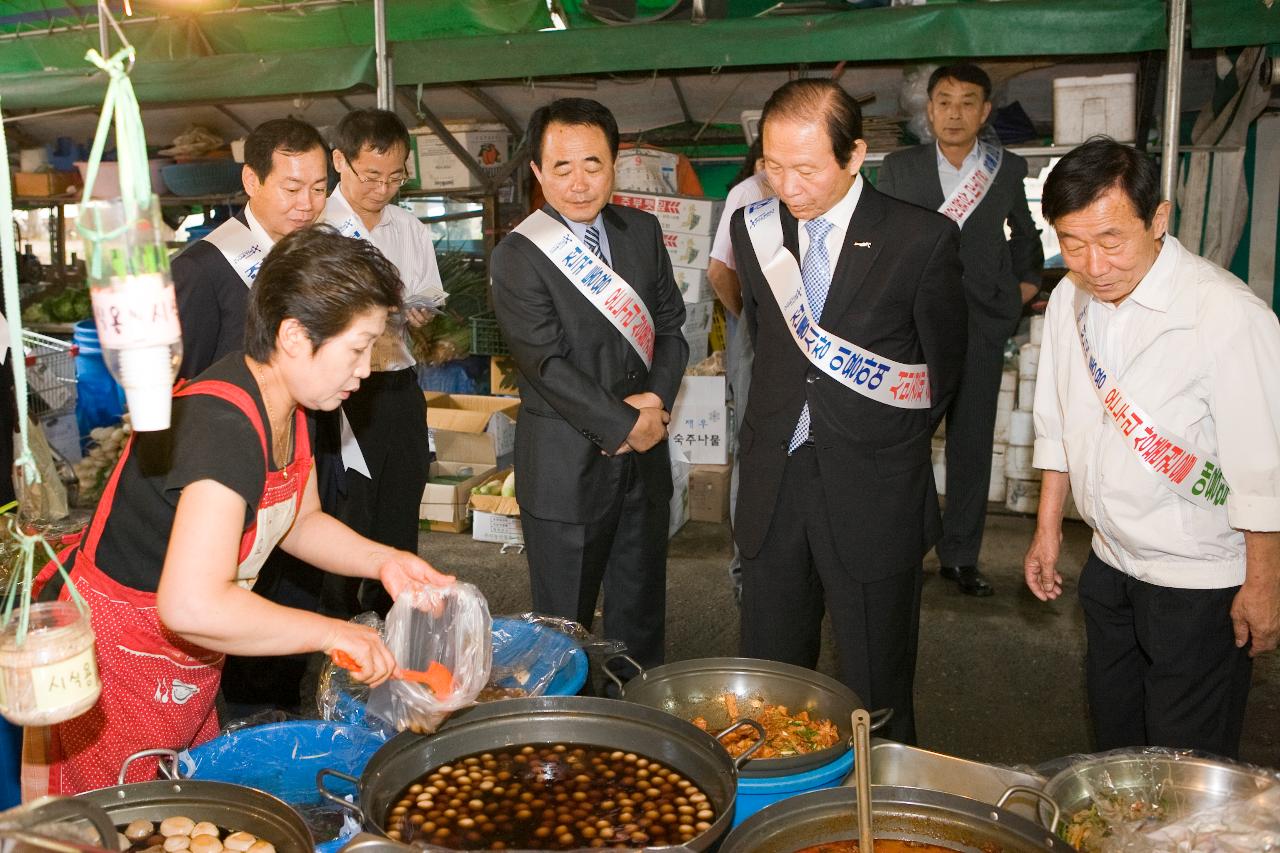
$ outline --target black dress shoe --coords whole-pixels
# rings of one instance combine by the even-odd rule
[[[962,594],[980,597],[990,596],[994,594],[994,588],[975,566],[941,566],[940,571],[940,576],[946,579],[956,581]]]

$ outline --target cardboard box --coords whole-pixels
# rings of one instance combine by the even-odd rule
[[[519,390],[516,377],[517,368],[513,359],[507,356],[492,356],[490,363],[490,394],[497,396],[519,396]]]
[[[673,266],[679,266],[702,270],[707,269],[713,238],[709,235],[702,236],[677,232],[664,231],[663,238]]]
[[[690,518],[690,500],[689,487],[691,466],[682,453],[672,447],[671,464],[673,487],[673,492],[670,502],[669,528],[668,532],[669,538],[674,536]]]
[[[520,403],[518,399],[473,395],[460,395],[435,392],[424,392],[427,402],[427,421],[434,449],[439,460],[500,467],[510,465],[514,451],[515,423]]]
[[[82,179],[78,171],[52,171],[39,173],[17,172],[13,173],[14,187],[14,194],[18,196],[35,197],[46,197],[67,194],[83,186]]]
[[[686,302],[685,307],[686,316],[681,328],[686,338],[709,335],[711,330],[716,304],[715,299],[692,303]]]
[[[657,217],[664,232],[676,232],[694,235],[714,235],[723,209],[723,201],[694,196],[664,195],[626,191],[615,191],[612,196],[612,203],[631,207],[648,212]]]
[[[620,151],[615,161],[615,187],[620,191],[672,195],[678,190],[678,171],[680,154],[647,147],[632,147]]]
[[[506,545],[511,544],[524,544],[520,517],[480,511],[474,511],[472,518],[472,536],[475,541],[490,542]]]
[[[690,470],[689,483],[690,520],[717,523],[729,521],[730,499],[730,483],[733,464],[730,462],[722,465],[693,465]]]
[[[417,178],[422,189],[457,191],[481,188],[480,184],[463,162],[457,158],[429,128],[422,127],[411,130],[417,152]],[[476,159],[485,173],[492,175],[507,165],[511,154],[510,134],[505,127],[496,124],[446,123],[446,127],[463,147]]]
[[[687,267],[673,266],[673,271],[676,282],[686,303],[696,303],[715,298],[707,276],[706,270]]]
[[[687,363],[686,369],[695,365],[705,359],[710,354],[709,345],[709,335],[706,334],[692,336],[686,335],[686,341],[689,346],[689,359]]]
[[[480,485],[492,476],[495,470],[493,466],[462,462],[437,461],[430,464],[429,479],[420,501],[419,520],[428,523],[428,529],[452,532],[463,532],[469,527],[468,504],[472,487]],[[465,468],[474,472],[469,476],[461,476]]]
[[[729,421],[726,403],[726,381],[724,376],[684,376],[673,410],[668,430],[674,447],[684,451],[690,462],[697,464],[723,465],[728,462],[728,442]]]
[[[1133,142],[1135,134],[1136,98],[1137,84],[1134,72],[1088,77],[1067,77],[1055,79],[1053,85],[1054,145],[1077,145],[1094,135],[1103,134],[1122,142]]]
[[[520,512],[516,498],[512,496],[474,494],[469,492],[469,505],[474,510],[503,515],[518,516]],[[491,473],[480,482],[473,485],[483,486],[495,481],[501,485],[512,472],[512,468],[508,467]]]

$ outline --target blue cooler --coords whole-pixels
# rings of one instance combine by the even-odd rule
[[[799,794],[839,786],[852,769],[854,756],[852,748],[840,757],[827,764],[809,771],[780,776],[752,777],[748,772],[739,774],[735,813],[732,826],[736,826],[758,811],[771,804]]]

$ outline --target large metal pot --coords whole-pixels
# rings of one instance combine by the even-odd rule
[[[275,797],[253,788],[222,782],[176,780],[122,784],[80,794],[74,799],[86,801],[102,809],[116,826],[123,826],[134,820],[146,820],[158,823],[169,816],[184,815],[198,821],[208,821],[227,829],[247,832],[272,843],[279,853],[314,853],[314,840],[302,817],[287,804]],[[141,752],[129,760],[148,754],[173,754],[171,750]],[[127,763],[121,770],[120,779],[125,779]]]
[[[605,665],[605,672],[620,688],[624,699],[664,711],[685,720],[703,716],[712,731],[720,731],[730,724],[722,697],[728,693],[734,694],[743,713],[749,712],[752,701],[783,705],[791,712],[808,711],[812,717],[833,720],[842,738],[835,746],[801,755],[753,759],[743,766],[742,773],[748,777],[769,777],[801,773],[827,765],[843,756],[852,743],[851,713],[865,706],[852,690],[835,679],[802,667],[767,660],[728,657],[686,660],[645,670],[628,657],[614,656],[628,661],[641,672],[624,685]],[[887,716],[878,715],[878,726],[887,720]]]
[[[711,828],[686,846],[693,851],[707,850],[723,835],[732,822],[738,772],[736,763],[713,736],[668,714],[624,702],[595,697],[545,697],[511,699],[472,708],[463,718],[430,736],[400,734],[386,743],[369,762],[360,778],[322,769],[316,779],[322,795],[353,812],[369,831],[385,838],[384,820],[402,790],[435,768],[465,756],[504,747],[544,743],[582,744],[635,751],[674,769],[699,786],[713,804],[718,815]],[[341,778],[358,785],[358,804],[347,803],[324,788],[326,775]]]
[[[872,786],[873,832],[877,839],[896,839],[932,843],[959,851],[1000,851],[1004,853],[1037,853],[1072,850],[1066,843],[1033,822],[1003,810],[962,797],[921,789]],[[813,845],[857,838],[857,797],[854,788],[841,787],[803,794],[769,806],[734,828],[720,848],[720,853],[791,853]]]
[[[1174,754],[1121,753],[1103,754],[1074,764],[1055,775],[1044,785],[1044,792],[1059,806],[1064,821],[1088,807],[1098,798],[1126,809],[1136,803],[1160,803],[1165,819],[1171,822],[1198,811],[1248,799],[1278,784],[1272,776],[1211,759]],[[1041,821],[1049,826],[1051,818],[1046,805],[1041,805]]]

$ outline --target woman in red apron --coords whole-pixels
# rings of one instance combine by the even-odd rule
[[[369,372],[370,352],[390,310],[399,310],[401,285],[394,268],[367,242],[346,239],[326,227],[297,231],[274,246],[256,278],[246,325],[246,352],[229,354],[175,395],[171,430],[131,435],[80,544],[62,555],[73,582],[90,607],[102,687],[98,704],[78,718],[44,729],[28,729],[24,751],[23,800],[46,793],[71,794],[115,784],[124,758],[154,746],[183,749],[213,737],[219,729],[214,706],[224,655],[275,655],[343,651],[361,666],[355,677],[373,685],[387,679],[396,661],[374,630],[269,602],[251,591],[262,562],[276,545],[318,568],[346,576],[379,578],[394,598],[409,582],[449,583],[418,557],[365,539],[320,510],[304,409],[335,410]],[[37,579],[41,599],[70,597],[51,563]],[[155,762],[132,763],[127,782],[155,778]]]

